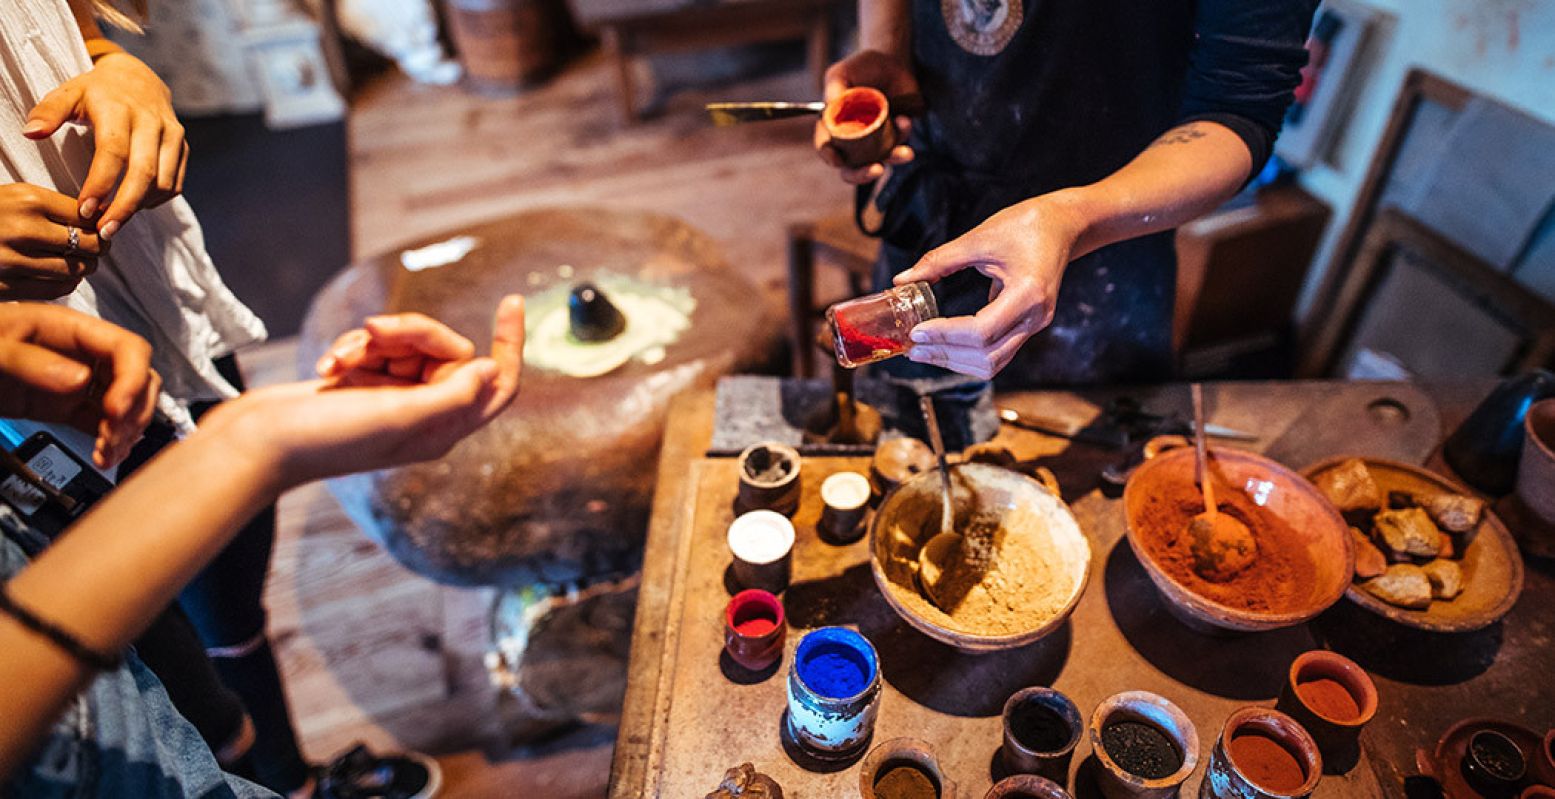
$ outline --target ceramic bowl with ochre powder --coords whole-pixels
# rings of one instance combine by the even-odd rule
[[[976,570],[931,602],[919,582],[919,557],[928,541],[941,532],[941,478],[937,471],[919,474],[900,484],[885,497],[870,523],[871,568],[875,581],[888,603],[904,620],[928,636],[965,652],[989,652],[1030,644],[1058,628],[1071,613],[1086,588],[1090,566],[1091,548],[1071,510],[1054,492],[1028,476],[989,464],[965,463],[951,467],[954,525],[970,539],[976,538],[986,555]]]
[[[1125,484],[1124,501],[1129,545],[1175,616],[1192,628],[1256,633],[1306,622],[1339,600],[1350,583],[1354,563],[1348,527],[1333,506],[1304,477],[1272,460],[1244,450],[1216,447],[1210,450],[1210,472],[1214,476],[1218,510],[1241,521],[1251,533],[1257,549],[1251,563],[1231,576],[1208,577],[1198,566],[1189,529],[1193,518],[1205,510],[1195,474],[1195,454],[1192,448],[1171,449],[1143,463]]]

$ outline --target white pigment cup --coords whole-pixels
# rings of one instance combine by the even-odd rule
[[[791,554],[795,538],[795,530],[789,519],[779,513],[768,510],[754,510],[738,516],[730,526],[727,535],[728,545],[733,556],[733,568],[736,579],[742,588],[758,588],[777,594],[787,587],[790,574]]]

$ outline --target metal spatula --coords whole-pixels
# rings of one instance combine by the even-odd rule
[[[765,102],[727,102],[707,103],[705,108],[716,126],[729,126],[746,122],[763,121],[810,115],[819,115],[825,110],[826,104],[820,101],[803,103],[776,101]]]

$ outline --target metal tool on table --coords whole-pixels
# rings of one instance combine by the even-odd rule
[[[1126,396],[1109,402],[1096,423],[1078,428],[1066,422],[1024,414],[1012,408],[1003,407],[998,410],[1003,423],[1044,434],[1111,449],[1122,449],[1156,435],[1169,434],[1190,435],[1197,431],[1196,423],[1178,416],[1147,413],[1140,410],[1137,401]],[[1206,436],[1248,442],[1259,440],[1259,435],[1224,425],[1207,423],[1203,427]]]

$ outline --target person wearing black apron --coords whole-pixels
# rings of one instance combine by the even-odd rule
[[[933,281],[943,317],[916,327],[909,356],[880,363],[872,376],[896,385],[903,400],[896,423],[915,429],[909,397],[932,391],[954,421],[947,433],[960,447],[994,433],[987,381],[1016,386],[1151,382],[1172,375],[1171,325],[1176,269],[1171,229],[1228,200],[1266,161],[1307,57],[1304,45],[1317,0],[859,0],[861,50],[827,70],[827,99],[854,85],[874,86],[891,98],[921,93],[926,110],[914,120],[896,120],[907,139],[884,163],[842,170],[843,180],[864,186],[886,177],[874,201],[881,211],[882,252],[874,274],[877,288],[919,280]],[[842,166],[819,125],[815,143],[824,161]]]

